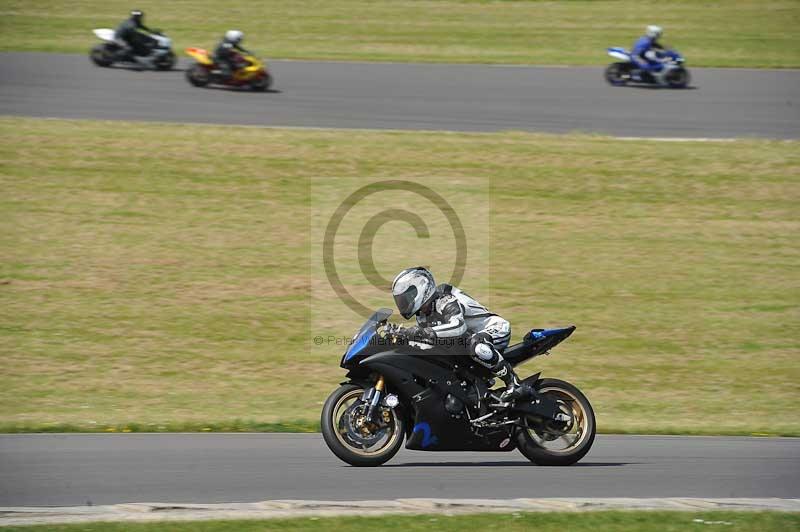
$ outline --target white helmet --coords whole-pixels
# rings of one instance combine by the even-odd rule
[[[403,270],[395,278],[392,285],[392,292],[395,302],[400,313],[405,319],[408,319],[419,311],[433,296],[436,290],[436,285],[432,273],[427,269],[423,267],[416,267]]]
[[[648,25],[646,28],[646,35],[653,39],[658,39],[663,35],[663,31],[662,27],[655,25]]]
[[[243,40],[244,36],[243,32],[238,30],[230,30],[225,33],[225,40],[230,43],[237,44]]]

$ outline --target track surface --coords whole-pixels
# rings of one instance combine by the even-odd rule
[[[602,79],[602,68],[499,67],[495,66],[301,62],[281,61],[270,63],[279,92],[256,94],[229,90],[192,88],[185,80],[183,72],[142,72],[94,67],[84,56],[28,53],[0,53],[0,114],[45,117],[146,120],[278,126],[481,131],[516,130],[551,132],[587,131],[622,136],[680,137],[747,137],[800,138],[800,71],[692,69],[694,90],[673,90],[608,86]]]
[[[189,87],[181,72],[158,73],[96,68],[81,56],[13,53],[0,55],[0,114],[48,117],[117,119],[288,126],[489,131],[510,129],[553,132],[582,130],[623,136],[800,138],[800,71],[693,70],[696,89],[680,91],[608,87],[602,80],[600,69],[292,62],[273,62],[279,92],[260,94]],[[0,435],[0,506],[107,504],[126,502],[240,502],[274,499],[388,499],[409,497],[496,498],[537,497],[800,497],[800,439],[710,438],[599,436],[592,452],[577,467],[545,468],[533,467],[517,453],[425,453],[404,451],[380,469],[361,469],[344,466],[325,447],[319,435],[257,434]]]
[[[561,497],[800,497],[800,439],[644,436],[599,436],[591,452],[576,467],[550,468],[532,466],[518,453],[433,453],[402,450],[392,461],[379,468],[353,468],[342,463],[329,452],[319,434],[79,434],[71,435],[0,435],[0,506],[108,504],[126,502],[246,502],[273,499],[352,500],[418,497],[482,498]]]

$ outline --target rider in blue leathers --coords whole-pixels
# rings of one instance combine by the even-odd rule
[[[651,72],[658,72],[662,70],[664,66],[660,57],[658,51],[664,49],[658,41],[663,34],[663,29],[658,26],[651,25],[646,27],[646,34],[639,38],[635,43],[631,51],[632,60],[636,63],[639,68]]]

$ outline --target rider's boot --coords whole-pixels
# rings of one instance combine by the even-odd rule
[[[231,66],[224,62],[220,64],[219,63],[220,77],[224,82],[228,82],[232,80],[233,76],[233,70]]]
[[[505,402],[512,401],[526,397],[532,394],[532,390],[529,385],[520,382],[510,363],[501,358],[497,364],[492,370],[496,377],[500,378],[506,385],[506,390],[501,394],[500,399]]]

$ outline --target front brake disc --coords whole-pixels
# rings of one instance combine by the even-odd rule
[[[384,435],[384,429],[373,431],[368,429],[366,434],[361,430],[363,425],[359,425],[359,417],[363,424],[363,418],[365,413],[363,404],[357,404],[350,407],[345,413],[342,418],[349,439],[358,445],[366,446],[370,446],[376,442]]]

